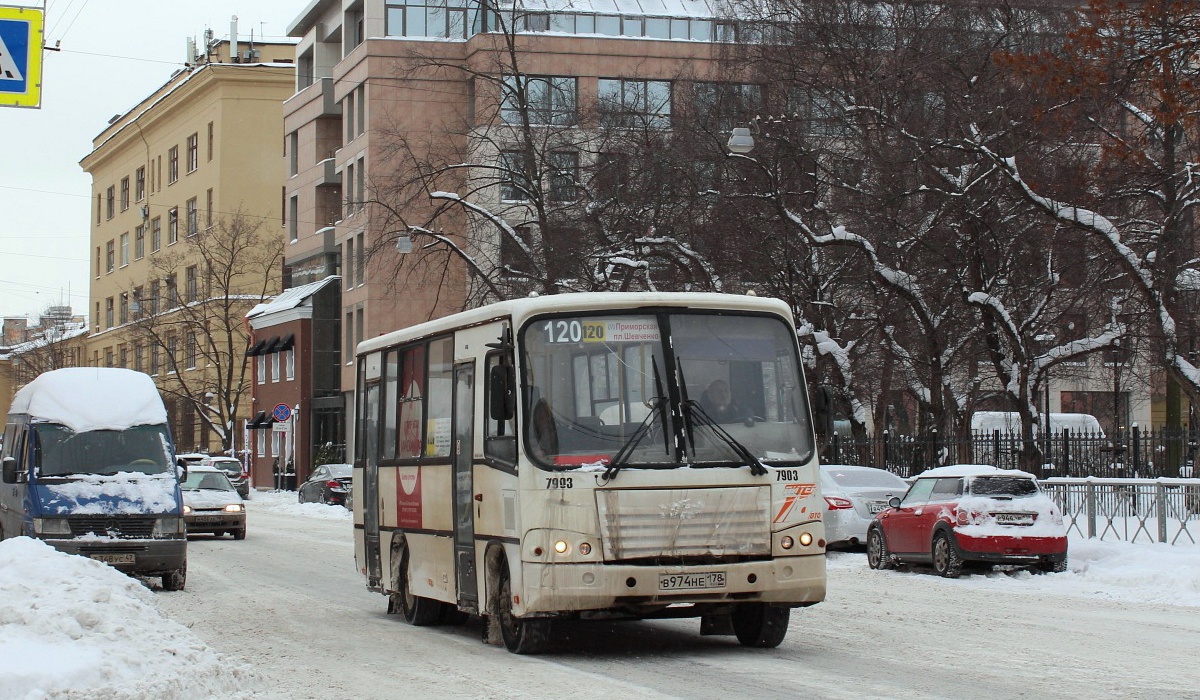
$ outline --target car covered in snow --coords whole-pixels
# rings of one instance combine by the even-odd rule
[[[905,495],[909,485],[905,480],[886,470],[872,467],[829,464],[822,464],[820,468],[821,478],[821,490],[826,504],[824,515],[826,537],[829,547],[865,545],[868,527],[876,514],[884,509],[891,498]]]
[[[197,465],[189,468],[186,478],[180,485],[184,501],[183,514],[188,534],[209,533],[219,536],[229,532],[237,541],[246,537],[246,514],[244,501],[222,469],[205,465]]]
[[[1067,569],[1067,541],[1065,524],[1059,508],[1042,490],[1032,474],[985,465],[953,465],[929,470],[917,476],[903,498],[892,498],[869,526],[867,537],[867,557],[870,568],[885,569],[909,565],[931,565],[938,574],[953,578],[959,576],[966,566],[985,568],[998,564],[1029,566],[1041,572],[1061,572]]]

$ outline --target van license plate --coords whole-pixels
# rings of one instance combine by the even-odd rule
[[[112,565],[127,564],[136,564],[136,558],[134,554],[130,553],[124,554],[92,554],[89,558]]]
[[[722,571],[715,572],[705,572],[681,574],[659,574],[659,590],[690,590],[724,588],[726,584],[726,573]]]

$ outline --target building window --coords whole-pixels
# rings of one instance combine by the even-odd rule
[[[158,252],[161,247],[161,217],[155,217],[151,222],[151,252]]]
[[[133,289],[130,309],[130,313],[134,319],[140,318],[143,310],[141,306],[143,295],[143,288],[139,286]]]
[[[102,216],[103,198],[101,194],[97,193],[96,198],[96,223],[101,224]]]
[[[186,231],[188,236],[195,236],[198,232],[198,206],[196,198],[192,198],[186,201]]]
[[[168,213],[167,245],[175,244],[178,240],[178,207],[172,207]]]
[[[134,258],[135,260],[143,258],[145,253],[145,229],[144,225],[139,225],[135,227],[134,238]]]
[[[288,199],[288,207],[287,209],[289,240],[294,241],[298,240],[298,196],[294,195]]]
[[[130,260],[129,239],[129,233],[125,232],[120,235],[120,263],[122,267],[127,266]]]
[[[577,195],[576,187],[578,180],[578,154],[574,152],[551,152],[548,157],[550,190],[549,194],[551,201],[564,202],[576,201]]]
[[[194,133],[186,138],[186,167],[188,173],[192,173],[198,169],[198,134]]]
[[[361,156],[358,160],[356,173],[357,179],[355,184],[356,194],[359,201],[357,209],[361,210],[365,203],[367,196],[365,189],[365,161]]]
[[[657,81],[614,79],[599,79],[598,84],[598,95],[601,125],[606,127],[649,128],[666,129],[670,127],[671,107],[671,82]]]
[[[206,227],[211,229],[213,222],[213,215],[214,193],[212,188],[209,188],[206,192]]]
[[[287,135],[285,142],[286,155],[288,159],[288,177],[297,175],[299,167],[298,158],[298,132],[293,132]]]
[[[142,372],[144,371],[144,347],[139,343],[134,346],[133,360],[134,364],[133,368],[135,371]]]
[[[745,124],[752,115],[764,112],[761,86],[752,84],[700,82],[693,85],[693,100],[692,109],[701,123],[716,131],[727,132],[739,124]]]
[[[178,146],[172,146],[168,152],[168,184],[174,184],[178,179],[179,172],[178,153]]]
[[[521,124],[519,82],[524,83],[530,125],[572,125],[576,123],[577,115],[577,80],[572,77],[526,76],[519,80],[517,76],[509,76],[504,79],[504,94],[501,112],[502,122],[510,124]]]
[[[188,303],[196,301],[198,297],[197,280],[197,267],[193,265],[186,268],[185,275],[185,298]]]
[[[136,169],[135,178],[135,201],[140,202],[145,199],[146,175],[146,171],[144,166],[143,166]]]
[[[170,274],[164,280],[164,284],[166,296],[166,309],[173,309],[179,306],[179,296],[177,286],[177,278],[175,274]]]
[[[344,244],[343,265],[346,284],[346,289],[351,289],[355,286],[354,281],[354,256],[355,246],[354,237],[348,237]]]
[[[294,348],[290,348],[284,352],[285,362],[285,376],[288,381],[292,381],[294,378],[295,354]]]
[[[365,243],[365,233],[358,235],[357,256],[354,262],[356,282],[358,286],[365,284],[365,264],[366,260]]]
[[[114,215],[115,201],[115,189],[113,186],[109,186],[106,190],[106,205],[105,207],[106,219],[112,219]]]
[[[354,316],[353,312],[347,312],[345,315],[344,334],[343,363],[349,365],[354,359],[356,346],[354,340]]]
[[[107,347],[104,351],[104,366],[110,368],[114,366],[114,355],[113,348]]]
[[[526,172],[523,153],[515,151],[505,151],[501,153],[500,196],[502,201],[528,201],[530,198],[529,194],[533,188]]]
[[[165,369],[169,373],[175,373],[175,368],[178,362],[177,349],[177,338],[173,335],[167,338],[166,349],[166,354],[164,360]]]
[[[354,190],[355,178],[355,163],[350,163],[346,166],[344,179],[346,199],[346,205],[345,210],[347,216],[356,210],[356,194]]]
[[[280,382],[280,357],[281,353],[277,352],[270,353],[271,375],[271,382]]]
[[[344,124],[345,142],[348,143],[354,139],[355,135],[355,120],[354,116],[355,104],[353,90],[343,99],[343,118]]]
[[[111,328],[114,326],[114,297],[107,297],[105,303],[105,328]]]
[[[195,370],[197,362],[197,340],[195,332],[188,332],[186,338],[185,342],[186,364],[186,368]]]
[[[213,158],[214,146],[214,123],[210,121],[207,125],[207,161],[211,162]]]
[[[106,263],[106,272],[111,274],[114,270],[115,262],[115,242],[111,240],[106,243],[106,255],[105,259]]]
[[[151,280],[149,286],[148,295],[146,299],[146,314],[152,316],[158,313],[159,308],[160,288],[160,282],[157,280]]]
[[[123,325],[129,322],[129,294],[124,292],[120,294],[118,314],[119,323]]]
[[[120,185],[120,210],[123,211],[127,210],[130,204],[130,178],[127,176],[122,179]]]
[[[98,245],[95,250],[95,274],[97,278],[101,275],[102,270],[101,253],[101,249]]]
[[[160,366],[160,359],[159,348],[157,344],[152,343],[149,347],[149,373],[156,376],[159,372]]]
[[[266,381],[266,356],[262,354],[257,356],[256,369],[256,378],[258,384],[264,384]]]

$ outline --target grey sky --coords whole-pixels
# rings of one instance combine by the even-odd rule
[[[202,3],[184,3],[177,0],[50,0],[46,8],[46,44],[52,47],[61,40],[61,52],[44,52],[42,108],[36,109],[0,108],[0,288],[0,316],[36,315],[51,304],[69,303],[77,313],[87,313],[91,179],[78,164],[91,149],[92,140],[114,115],[123,113],[162,84],[184,63],[188,37],[200,38],[207,27],[219,38],[228,38],[231,16],[238,15],[239,36],[283,40],[287,26],[307,5],[309,0],[208,0]],[[0,5],[37,7],[31,0],[0,0]]]

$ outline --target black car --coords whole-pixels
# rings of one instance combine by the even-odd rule
[[[313,502],[345,506],[349,495],[352,481],[352,464],[325,464],[315,468],[307,480],[298,487],[298,500],[302,503]]]

